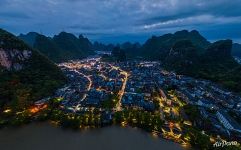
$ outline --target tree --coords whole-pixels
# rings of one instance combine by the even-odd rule
[[[124,51],[125,50],[123,50],[118,46],[114,48],[113,49],[111,53],[111,54],[115,59],[116,61],[120,62],[121,61],[125,61],[126,59],[126,55]]]

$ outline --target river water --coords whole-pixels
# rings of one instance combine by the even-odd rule
[[[49,124],[45,123],[41,123],[37,124],[33,124],[27,125],[23,127],[18,128],[0,129],[0,149],[3,150],[179,150],[184,149],[179,144],[163,139],[153,137],[152,135],[138,129],[128,128],[124,128],[115,126],[107,127],[99,129],[93,129],[85,131],[80,131],[64,130],[60,128],[54,127]]]

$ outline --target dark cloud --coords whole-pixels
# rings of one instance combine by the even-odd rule
[[[210,39],[215,39],[224,38],[227,36],[236,39],[241,39],[241,35],[233,31],[232,27],[240,31],[241,27],[237,26],[241,24],[241,0],[155,0],[73,0],[0,0],[0,27],[3,27],[17,34],[32,31],[41,31],[48,35],[53,35],[63,30],[74,33],[83,33],[95,40],[97,39],[111,42],[112,41],[124,40],[125,39],[142,40],[153,34],[161,34],[169,32],[174,32],[181,29],[198,29]]]
[[[23,13],[13,12],[0,12],[0,16],[1,18],[14,19],[29,19],[32,18],[28,15]]]

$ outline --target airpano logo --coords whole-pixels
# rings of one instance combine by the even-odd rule
[[[224,141],[218,141],[213,144],[213,147],[219,147],[232,146],[238,146],[241,144],[236,141],[228,141],[222,140]]]

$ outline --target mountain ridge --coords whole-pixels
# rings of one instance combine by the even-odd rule
[[[53,37],[52,38],[35,32],[31,32],[25,35],[21,33],[18,37],[23,40],[33,48],[38,50],[45,55],[50,59],[55,62],[59,62],[66,61],[72,59],[80,59],[88,56],[94,53],[91,42],[86,38],[81,35],[78,38],[74,35],[70,33],[65,32],[61,32]]]
[[[198,48],[200,52],[201,53],[203,49],[204,49],[210,45],[210,41],[209,43],[202,35],[200,35],[198,31],[194,30],[190,31],[190,32],[187,30],[181,30],[183,31],[178,31],[173,34],[169,33],[170,34],[165,34],[161,36],[153,36],[153,37],[148,39],[142,46],[140,55],[144,57],[145,58],[157,60],[163,59],[163,57],[158,57],[158,55],[167,55],[167,52],[168,54],[170,48],[178,41],[183,40],[190,40],[194,45],[194,46],[198,47]],[[155,55],[152,55],[152,53],[155,53]]]
[[[176,48],[183,50],[181,51],[189,50],[189,53],[178,54],[175,56],[167,56],[167,59],[163,62],[166,69],[174,71],[180,74],[188,75],[193,77],[207,79],[216,82],[225,87],[236,92],[241,93],[241,75],[240,77],[241,71],[241,65],[237,63],[234,59],[231,54],[232,44],[232,40],[221,40],[211,44],[205,51],[204,53],[200,54],[196,53],[197,49],[199,49],[194,46],[186,43],[179,43],[183,45]],[[171,50],[175,49],[175,45]]]

